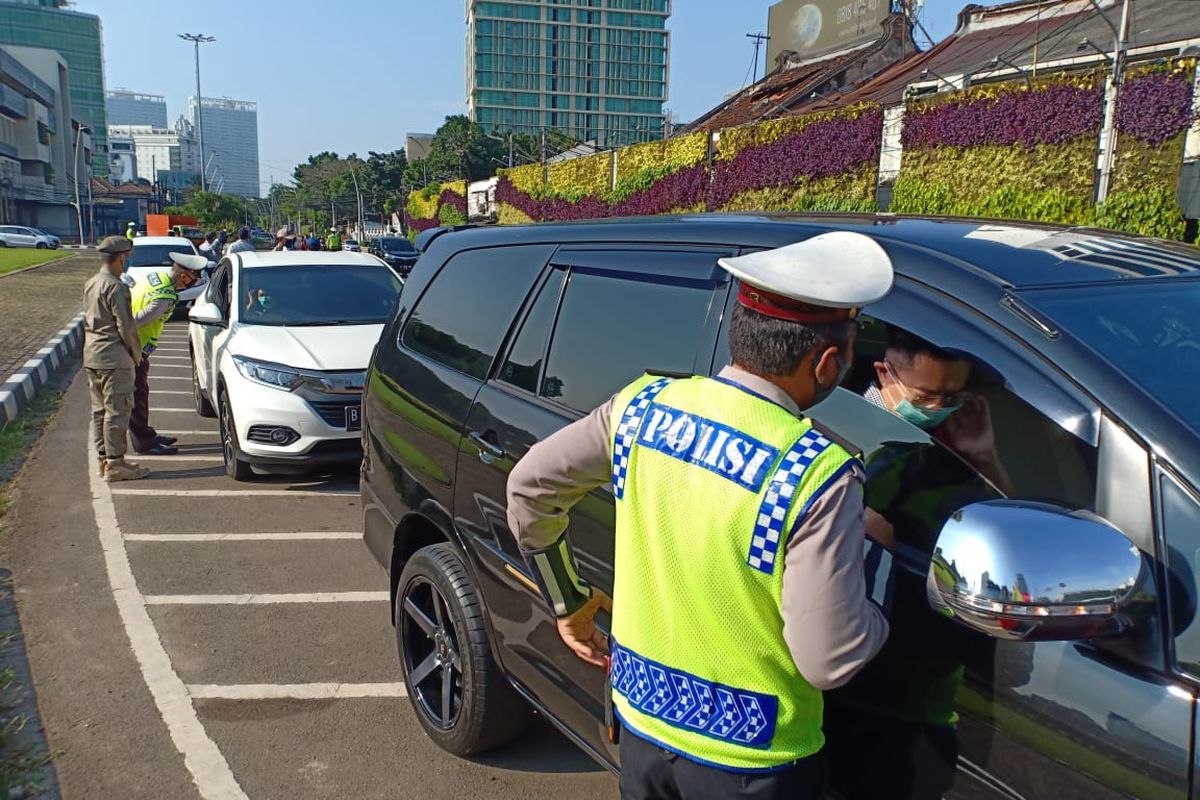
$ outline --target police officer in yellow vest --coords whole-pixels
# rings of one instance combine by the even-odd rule
[[[178,301],[178,292],[193,286],[209,262],[205,257],[179,253],[169,253],[174,265],[170,271],[162,270],[152,272],[136,283],[132,291],[132,308],[143,357],[137,369],[133,409],[130,416],[129,431],[134,450],[141,455],[174,455],[176,438],[159,435],[149,423],[149,381],[150,357],[157,348],[163,328],[171,316]]]
[[[818,798],[823,789],[822,691],[844,684],[879,651],[889,632],[884,610],[890,589],[891,554],[865,536],[862,466],[801,413],[833,392],[852,365],[857,308],[885,297],[893,283],[892,263],[877,242],[859,233],[834,232],[774,250],[721,260],[721,266],[741,280],[728,338],[733,362],[715,378],[642,376],[594,412],[531,448],[509,476],[508,521],[558,622],[560,637],[581,659],[610,669],[611,702],[625,735],[620,736],[621,795],[628,800],[646,798]],[[568,512],[588,491],[611,481],[616,509],[614,602],[579,578],[568,535]],[[612,637],[607,642],[593,620],[600,609],[612,609]]]

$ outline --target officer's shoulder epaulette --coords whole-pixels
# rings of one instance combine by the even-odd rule
[[[861,460],[863,456],[862,449],[856,444],[832,431],[826,426],[812,419],[813,429],[834,443],[840,446],[855,458]]]
[[[664,377],[674,379],[688,379],[694,377],[694,373],[688,372],[667,371],[663,370],[647,369],[644,374],[656,377]]]

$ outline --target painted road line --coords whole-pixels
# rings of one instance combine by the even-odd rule
[[[163,429],[156,429],[157,433],[171,436],[192,435],[206,435],[220,432],[216,427],[212,429],[204,430]]]
[[[182,395],[192,395],[194,392],[183,390],[162,390],[152,389],[150,394],[159,394]]]
[[[246,490],[198,489],[191,490],[183,489],[150,489],[127,487],[115,487],[110,490],[115,496],[167,497],[237,497],[300,496],[353,497],[359,494],[358,489],[335,489],[331,490],[311,489]]]
[[[156,352],[152,358],[152,365],[159,365],[161,361],[181,361],[190,363],[192,359],[190,357],[182,356],[159,356]],[[173,366],[171,365],[162,365],[165,366]]]
[[[319,604],[365,602],[390,602],[390,593],[385,591],[360,591],[355,592],[300,593],[288,594],[221,594],[199,595],[145,595],[144,599],[145,605],[262,605],[285,604]]]
[[[295,532],[291,533],[217,533],[195,534],[125,534],[126,541],[150,542],[192,542],[197,543],[239,541],[291,541],[314,540],[360,540],[363,534],[356,532]]]
[[[187,687],[175,672],[151,619],[133,574],[119,526],[109,487],[92,468],[95,456],[90,447],[85,450],[94,514],[111,589],[130,645],[149,691],[177,749],[181,754],[201,797],[207,800],[249,800],[216,744],[207,734],[198,718]]]
[[[153,406],[151,410],[155,412],[176,413],[187,413],[196,414],[195,409],[190,407],[167,407]],[[179,392],[182,394],[192,394],[189,392]]]
[[[188,685],[188,691],[193,699],[250,700],[268,700],[289,699],[312,700],[367,698],[393,698],[407,696],[404,683],[363,683],[357,684],[313,683],[309,684],[253,684],[231,685]]]
[[[170,381],[191,381],[192,377],[163,376],[153,375],[150,378],[151,381],[165,380]]]
[[[153,455],[135,454],[134,457],[138,463],[146,462],[150,463],[159,462],[165,463],[176,462],[214,462],[219,463],[224,461],[221,455],[190,455],[181,452],[175,455]]]

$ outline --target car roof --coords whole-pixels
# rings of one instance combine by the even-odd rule
[[[155,236],[151,237],[137,237],[132,240],[134,247],[154,245],[180,245],[194,247],[193,243],[185,237],[173,236]]]
[[[342,251],[268,251],[266,252],[248,252],[235,254],[241,261],[242,266],[246,268],[264,268],[309,265],[342,266],[372,266],[390,270],[386,264],[375,256],[366,253]]]
[[[1137,279],[1200,277],[1200,252],[1186,245],[1103,230],[978,219],[907,217],[888,214],[812,214],[705,214],[613,219],[580,222],[456,229],[443,237],[454,250],[505,243],[557,242],[564,245],[586,242],[629,242],[732,245],[751,248],[777,247],[832,230],[858,231],[876,238],[887,250],[890,243],[911,254],[922,253],[935,258],[907,259],[908,267],[928,266],[931,261],[969,272],[976,280],[1016,289]]]

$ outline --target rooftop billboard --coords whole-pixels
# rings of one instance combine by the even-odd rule
[[[802,59],[810,59],[874,41],[881,35],[880,26],[890,13],[891,0],[783,0],[769,7],[768,71],[774,69],[777,56],[786,51],[795,51]]]

